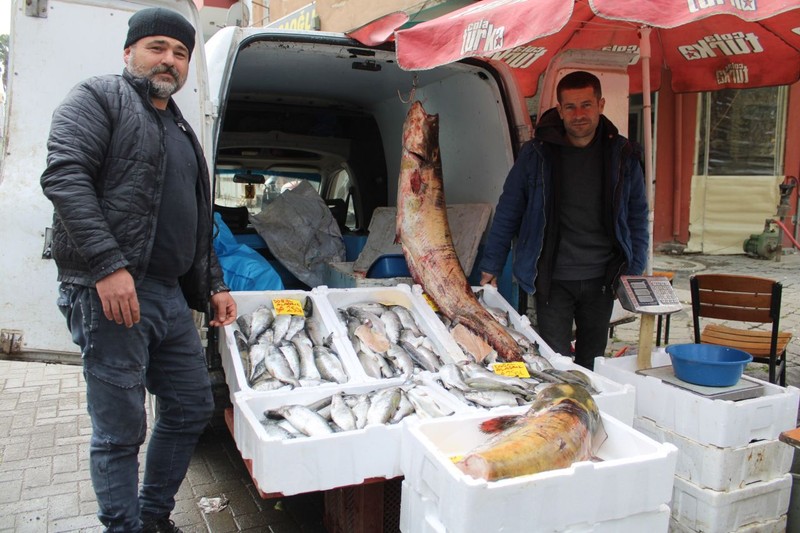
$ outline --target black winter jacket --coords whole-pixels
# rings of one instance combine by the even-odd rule
[[[120,75],[93,77],[77,85],[54,112],[48,144],[47,168],[41,177],[43,191],[55,207],[52,252],[57,265],[59,281],[90,286],[120,268],[127,268],[137,282],[145,277],[154,241],[166,166],[166,144],[164,127],[148,95],[148,80],[133,77],[127,71]],[[198,140],[174,102],[169,100],[170,109],[187,130],[194,146],[200,175],[197,181],[198,219],[196,253],[192,267],[179,281],[189,306],[205,312],[211,293],[227,289],[212,244],[212,216],[208,169]]]

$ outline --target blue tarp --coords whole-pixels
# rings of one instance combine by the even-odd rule
[[[222,268],[225,282],[234,291],[284,290],[284,286],[279,275],[265,258],[248,246],[237,242],[234,236],[222,219],[219,213],[213,213],[218,230],[213,242],[215,250]]]

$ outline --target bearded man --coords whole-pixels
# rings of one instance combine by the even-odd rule
[[[52,251],[60,282],[58,303],[74,342],[81,348],[88,411],[92,421],[89,469],[98,504],[98,517],[109,532],[180,532],[169,517],[197,442],[212,415],[214,406],[205,356],[191,310],[211,311],[210,327],[224,326],[236,320],[236,305],[226,285],[212,245],[211,193],[208,171],[199,141],[171,97],[186,81],[195,40],[195,29],[182,15],[164,8],[149,8],[131,16],[123,56],[126,67],[122,75],[97,76],[79,83],[54,112],[48,144],[47,167],[40,179],[43,190],[54,206]],[[141,489],[138,476],[138,454],[147,432],[146,391],[157,397],[158,411],[148,446]]]

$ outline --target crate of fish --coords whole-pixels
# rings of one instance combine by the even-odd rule
[[[632,384],[635,388],[635,416],[650,419],[661,427],[700,443],[724,448],[745,446],[756,440],[776,440],[781,432],[796,426],[800,389],[792,386],[784,387],[754,379],[763,386],[760,396],[736,401],[712,399],[663,381],[658,377],[637,373],[637,359],[635,355],[615,358],[596,358],[595,363],[595,372],[619,383]],[[654,368],[671,365],[669,355],[661,348],[653,351],[650,362]]]
[[[454,412],[450,399],[431,387],[397,378],[380,382],[341,385],[335,392],[318,387],[293,389],[282,394],[256,395],[239,392],[234,395],[234,439],[243,458],[251,460],[251,473],[260,490],[266,493],[280,493],[288,495],[329,489],[362,483],[369,478],[392,478],[402,475],[400,468],[400,452],[402,428],[408,420],[444,417]]]
[[[436,383],[443,387],[469,410],[507,408],[529,405],[535,399],[538,390],[548,383],[568,383],[581,385],[588,390],[602,411],[629,425],[633,424],[635,403],[635,390],[632,385],[620,384],[575,364],[571,359],[556,354],[549,359],[541,357],[535,359],[527,358],[522,364],[525,370],[523,375],[506,375],[493,369],[494,363],[487,367],[472,361],[443,365],[437,372],[424,376],[425,381]]]
[[[335,289],[320,286],[312,291],[315,296],[326,300],[333,312],[338,331],[367,376],[376,379],[402,377],[407,379],[421,372],[435,372],[441,365],[463,360],[465,356],[434,317],[417,286],[399,285],[394,287]]]
[[[445,530],[462,533],[493,531],[529,531],[534,524],[537,531],[560,531],[573,524],[609,521],[658,510],[670,501],[677,450],[673,445],[656,442],[600,410],[586,390],[574,385],[551,384],[541,390],[537,401],[526,410],[514,409],[502,416],[497,412],[461,413],[445,418],[406,425],[404,429],[401,465],[410,488],[429,500]]]
[[[233,292],[239,315],[234,323],[225,327],[219,341],[222,363],[232,400],[235,392],[267,393],[305,387],[333,388],[344,383],[366,381],[366,375],[326,317],[329,313],[324,312],[325,300],[305,291],[262,291],[258,292]]]
[[[755,441],[744,446],[733,448],[728,447],[724,448],[699,443],[693,440],[661,427],[649,419],[638,417],[633,422],[634,428],[657,441],[673,443],[679,450],[676,468],[676,475],[700,487],[717,491],[727,491],[740,489],[750,484],[781,477],[791,470],[794,451],[792,447],[776,439]]]
[[[701,488],[679,477],[674,479],[674,490],[671,507],[672,518],[692,530],[710,533],[730,533],[752,525],[778,520],[787,513],[790,501],[792,482],[792,475],[787,473],[783,476],[767,481],[750,484],[741,489],[729,491],[716,491]]]
[[[552,531],[559,533],[656,533],[668,531],[668,526],[670,518],[670,508],[665,504],[661,504],[657,510],[638,513],[621,518],[597,522],[593,521],[572,523],[561,529]],[[404,480],[401,487],[402,491],[400,513],[400,532],[405,533],[456,533],[455,529],[447,529],[437,515],[437,510],[432,500],[423,496],[412,489],[408,483]],[[530,515],[526,531],[538,531],[535,515]]]

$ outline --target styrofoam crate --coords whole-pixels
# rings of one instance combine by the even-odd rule
[[[788,473],[792,465],[794,451],[792,447],[778,440],[757,441],[741,447],[725,448],[702,444],[659,426],[649,419],[638,417],[633,422],[634,428],[657,441],[673,443],[679,450],[676,467],[676,475],[700,487],[718,491],[729,491],[743,488],[749,484],[781,477]]]
[[[657,510],[630,515],[626,517],[598,522],[570,524],[559,530],[548,530],[568,533],[639,533],[643,532],[652,533],[666,532],[670,518],[670,508],[665,504],[661,504]],[[436,510],[432,501],[413,490],[405,480],[402,485],[400,524],[400,532],[405,533],[456,533],[456,531],[447,529],[436,515]],[[529,515],[525,531],[540,531],[536,516]],[[502,529],[496,529],[492,531],[506,531]],[[575,502],[576,507],[581,502]]]
[[[421,288],[417,286],[412,287],[402,284],[394,287],[363,287],[339,289],[334,289],[324,286],[315,288],[311,291],[315,296],[326,299],[339,335],[356,361],[358,361],[355,351],[347,336],[346,328],[338,319],[335,311],[357,303],[374,302],[386,305],[400,305],[410,311],[420,329],[432,342],[436,348],[437,354],[445,363],[456,362],[467,358],[442,325],[421,295]]]
[[[735,401],[713,400],[664,382],[656,377],[637,374],[637,359],[635,355],[616,358],[606,358],[600,357],[595,359],[595,372],[619,383],[632,384],[636,389],[635,415],[653,420],[659,426],[700,443],[724,447],[741,447],[757,440],[776,440],[781,432],[796,426],[800,389],[790,386],[786,388],[755,379],[764,386],[763,395],[757,398]],[[653,367],[670,365],[670,358],[662,348],[652,352],[651,359]]]
[[[589,379],[592,385],[598,392],[593,397],[600,410],[610,415],[629,426],[633,424],[635,405],[635,388],[631,385],[618,383],[574,363],[571,358],[555,354],[550,361],[554,368],[561,370],[578,370],[584,373]],[[505,409],[501,407],[489,409],[479,406],[475,406],[464,403],[458,398],[454,396],[454,400],[464,407],[457,411],[487,411],[492,412],[497,409]],[[441,386],[436,372],[422,378],[427,382]]]
[[[463,533],[493,531],[527,531],[534,516],[539,529],[546,531],[559,530],[571,524],[593,523],[617,519],[644,512],[657,511],[671,498],[677,449],[673,445],[658,443],[608,415],[601,413],[608,437],[596,454],[601,462],[581,461],[566,468],[492,482],[475,479],[461,472],[451,461],[451,457],[465,454],[489,437],[479,430],[480,423],[497,415],[484,413],[455,414],[451,417],[404,425],[401,466],[409,487],[431,501],[437,517],[447,531]]]
[[[777,519],[750,524],[729,533],[783,533],[787,531],[787,515],[783,515]],[[679,522],[670,517],[669,526],[669,533],[701,533]]]
[[[679,477],[675,477],[672,502],[672,519],[692,529],[709,533],[729,533],[749,525],[777,519],[786,514],[789,504],[792,481],[791,473],[768,481],[753,483],[741,489],[724,492],[701,488]]]
[[[541,355],[548,359],[552,359],[558,355],[544,341],[532,327],[527,316],[520,315],[516,310],[499,292],[494,286],[490,285],[473,287],[473,292],[483,291],[483,297],[487,305],[501,309],[507,313],[510,327],[522,334],[531,341],[537,344]]]
[[[240,316],[254,311],[261,305],[271,305],[272,300],[276,298],[284,298],[298,300],[303,306],[309,297],[320,320],[323,335],[327,337],[333,332],[332,347],[339,357],[352,383],[364,382],[368,379],[362,367],[351,350],[347,350],[347,344],[339,337],[330,317],[330,310],[326,309],[327,301],[307,291],[263,291],[239,292],[235,291],[231,293],[237,305],[237,311]],[[240,391],[255,394],[282,394],[286,391],[277,391],[261,392],[253,390],[249,385],[233,333],[233,324],[223,327],[219,340],[219,349],[223,368],[232,401],[235,393]],[[328,383],[319,385],[323,389],[335,390],[339,383]]]
[[[262,492],[288,495],[329,489],[361,483],[368,478],[392,478],[402,475],[400,468],[400,453],[402,427],[418,418],[418,415],[412,415],[395,424],[369,425],[362,429],[340,432],[328,435],[281,440],[269,439],[261,423],[264,411],[285,405],[313,403],[333,393],[317,388],[296,389],[277,395],[236,393],[234,400],[234,439],[242,457],[252,461],[252,476]],[[358,394],[403,384],[401,379],[339,386],[338,390],[346,394]],[[441,397],[437,391],[426,389],[439,405],[447,409],[447,398]]]

